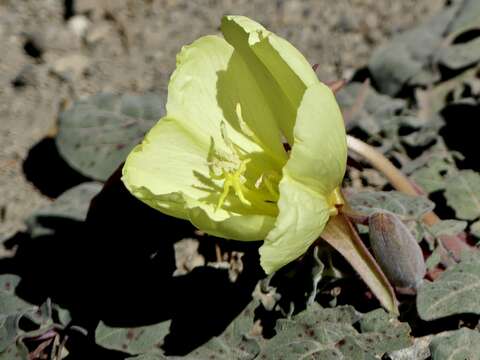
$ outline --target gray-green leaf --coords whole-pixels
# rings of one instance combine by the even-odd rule
[[[480,2],[477,0],[465,0],[457,2],[461,5],[455,17],[452,21],[449,26],[448,31],[451,35],[456,36],[462,32],[477,28],[480,23]]]
[[[470,225],[470,231],[472,235],[478,238],[480,238],[480,220],[477,221]]]
[[[298,359],[308,357],[326,359],[374,359],[386,352],[401,349],[410,346],[412,341],[409,335],[410,330],[409,326],[394,319],[383,310],[379,309],[363,316],[360,323],[361,334],[353,326],[362,316],[351,307],[345,306],[329,309],[323,309],[315,302],[314,304],[290,320],[279,320],[277,327],[277,335],[266,343],[259,357],[263,359]]]
[[[480,314],[480,258],[477,254],[464,258],[461,262],[447,269],[436,281],[425,283],[418,289],[417,304],[418,313],[423,320],[432,320],[456,314],[467,313],[473,313]]]
[[[468,42],[454,45],[451,45],[447,47],[441,48],[438,54],[438,58],[439,62],[443,64],[452,69],[458,69],[473,65],[480,60],[480,38],[477,38]]]
[[[432,55],[438,47],[442,40],[442,36],[450,22],[456,13],[456,6],[451,6],[446,8],[427,22],[396,36],[389,42],[375,50],[369,62],[368,66],[373,77],[381,92],[391,95],[396,95],[409,80],[417,74],[421,72],[430,59]]]
[[[435,204],[425,197],[421,196],[410,196],[396,191],[384,192],[375,192],[365,191],[349,194],[347,194],[348,200],[351,207],[367,216],[372,214],[380,210],[387,210],[405,219],[419,219],[425,214],[434,208]]]
[[[29,304],[16,296],[14,295],[15,287],[19,284],[20,279],[17,275],[9,274],[0,275],[0,314],[5,316],[12,315],[22,312],[22,313],[28,310],[33,308],[33,305]]]
[[[254,312],[259,303],[255,299],[245,308],[220,336],[212,338],[208,342],[192,352],[184,358],[189,360],[206,359],[230,359],[247,360],[254,359],[256,355],[260,352],[260,347],[256,340],[249,334],[254,324]]]
[[[417,169],[410,175],[413,181],[423,190],[428,193],[429,193],[445,189],[446,184],[445,181],[444,174],[450,171],[452,166],[445,161],[445,160],[438,157],[434,157],[429,160],[426,166]]]
[[[170,360],[178,358],[176,357],[167,357],[161,354],[142,354],[142,355],[131,357],[126,358],[126,360],[165,360],[170,359]]]
[[[380,94],[367,84],[355,83],[350,83],[343,88],[338,92],[337,97],[339,104],[344,112],[352,115],[348,118],[347,127],[357,126],[372,136],[377,135],[380,131],[384,132],[386,137],[391,137],[395,135],[401,122],[402,116],[398,114],[407,106],[405,100],[392,98],[387,95]],[[358,106],[358,98],[364,94],[365,99],[362,108],[354,112],[351,110]]]
[[[433,339],[430,345],[430,349],[432,360],[480,360],[480,332],[466,328],[461,328],[461,329],[436,335]]]
[[[120,95],[101,93],[75,103],[72,108],[62,113],[59,120],[59,131],[56,141],[59,152],[69,165],[84,175],[97,180],[106,180],[111,174],[125,159],[130,150],[142,139],[144,135],[164,114],[164,103],[161,97],[153,94],[140,95]]]
[[[103,185],[99,182],[87,182],[79,185],[66,191],[52,203],[36,211],[27,218],[26,222],[29,233],[33,237],[48,235],[54,233],[55,221],[70,221],[83,222],[86,218],[89,206],[92,199],[101,189]]]
[[[28,359],[25,356],[26,347],[18,340],[21,335],[37,336],[44,332],[51,324],[49,301],[40,307],[35,306],[26,302],[15,295],[15,289],[21,279],[18,276],[10,274],[0,275],[0,359]],[[29,319],[38,325],[38,329],[25,331],[20,328],[20,320],[25,317]]]
[[[28,349],[26,347],[22,342],[11,342],[9,346],[2,352],[0,350],[0,358],[3,360],[30,360]]]
[[[480,175],[472,170],[462,170],[447,180],[445,195],[448,205],[454,209],[457,217],[466,220],[473,220],[480,217]]]
[[[444,235],[453,236],[458,234],[465,230],[468,224],[466,221],[450,220],[442,220],[435,224],[429,228],[430,232],[436,237]]]
[[[95,332],[95,337],[97,344],[109,349],[121,351],[134,355],[152,352],[160,352],[160,348],[163,343],[164,337],[169,333],[170,321],[166,321],[161,323],[142,327],[130,328],[111,327],[106,325],[101,321]]]

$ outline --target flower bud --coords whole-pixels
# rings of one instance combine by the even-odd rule
[[[371,245],[375,258],[387,277],[393,285],[400,287],[406,287],[415,288],[420,285],[426,272],[426,266],[421,249],[416,240],[404,223],[398,217],[392,213],[383,211],[373,213],[369,217],[369,233]]]

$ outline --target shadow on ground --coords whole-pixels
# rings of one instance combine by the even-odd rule
[[[84,336],[72,331],[70,335],[70,359],[100,358],[105,359],[122,359],[126,354],[104,349],[95,344],[94,337],[96,327],[101,319],[109,326],[132,327],[148,325],[172,318],[170,333],[165,340],[164,349],[169,354],[186,354],[212,337],[220,334],[251,300],[251,293],[263,273],[258,262],[258,243],[246,243],[234,242],[246,253],[243,259],[245,270],[235,283],[230,282],[227,271],[206,267],[195,268],[190,274],[177,277],[170,276],[175,269],[174,242],[193,235],[193,227],[187,222],[169,217],[149,208],[130,195],[121,182],[119,171],[107,182],[103,190],[93,200],[85,223],[70,221],[56,223],[55,234],[31,239],[24,235],[19,242],[15,258],[0,260],[0,273],[17,273],[22,279],[16,294],[28,301],[39,304],[48,298],[71,312],[73,319],[71,324],[88,329],[88,335]],[[10,245],[19,240],[18,236],[10,241]]]
[[[48,137],[41,140],[30,149],[26,158],[23,164],[23,169],[26,179],[35,185],[38,190],[43,194],[52,198],[56,198],[65,191],[83,182],[89,181],[90,179],[80,174],[68,165],[58,152],[54,139]]]
[[[480,115],[480,106],[476,105],[459,103],[446,106],[441,113],[447,124],[440,130],[440,134],[443,138],[447,146],[450,150],[459,152],[465,157],[462,159],[456,159],[457,166],[462,169],[472,169],[476,171],[480,171],[480,159],[478,156],[478,147],[476,146],[478,142],[478,119]]]

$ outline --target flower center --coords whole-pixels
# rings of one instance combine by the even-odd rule
[[[232,190],[241,203],[245,206],[255,208],[261,212],[275,216],[279,213],[276,204],[279,196],[278,191],[278,183],[281,177],[277,174],[271,173],[264,173],[257,181],[254,187],[248,187],[245,175],[247,168],[247,164],[251,161],[239,147],[234,144],[228,136],[225,123],[223,121],[220,127],[222,139],[227,146],[228,151],[220,151],[213,146],[209,157],[210,175],[214,180],[223,180],[223,189],[218,199],[216,206],[217,210],[223,206],[231,190]]]

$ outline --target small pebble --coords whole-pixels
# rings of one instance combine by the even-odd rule
[[[85,16],[81,15],[77,15],[70,18],[67,25],[70,30],[76,35],[80,38],[83,38],[87,32],[88,28],[89,28],[90,22]]]
[[[52,69],[53,73],[54,73],[62,78],[71,80],[76,79],[80,77],[85,74],[90,64],[90,60],[86,56],[79,54],[74,53],[60,58],[54,62]]]
[[[26,54],[36,59],[41,59],[45,50],[45,46],[43,37],[39,34],[28,33],[24,33],[23,36],[25,40],[23,47]]]
[[[28,64],[24,66],[23,66],[21,70],[20,71],[11,82],[12,86],[16,88],[21,88],[27,86],[32,86],[36,84],[36,78],[35,69],[33,65],[32,64]]]

